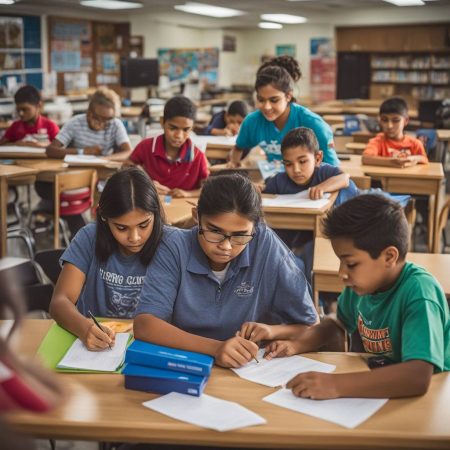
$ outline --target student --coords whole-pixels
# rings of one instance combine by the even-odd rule
[[[313,130],[318,140],[320,149],[323,153],[324,162],[338,166],[339,162],[334,149],[333,134],[331,129],[322,118],[308,109],[295,103],[293,95],[294,84],[301,78],[301,71],[296,60],[289,56],[281,56],[264,63],[257,71],[255,86],[257,111],[250,113],[243,122],[238,135],[235,148],[232,150],[229,165],[232,169],[239,166],[241,158],[246,156],[253,147],[260,146],[266,154],[269,161],[276,160],[281,160],[280,144],[285,135],[292,129],[300,126],[307,127]]]
[[[79,231],[61,258],[63,265],[50,306],[50,313],[56,322],[81,339],[88,349],[96,351],[104,349],[114,341],[114,333],[105,326],[105,333],[98,329],[87,316],[90,310],[95,316],[108,317],[132,318],[137,304],[147,267],[154,255],[163,233],[164,220],[158,195],[152,182],[144,172],[137,168],[128,168],[113,175],[106,184],[99,201],[96,224],[89,224]]]
[[[207,161],[205,155],[188,139],[193,128],[196,112],[196,106],[185,96],[175,96],[166,103],[161,123],[164,133],[156,137],[145,139],[137,145],[130,157],[128,163],[141,165],[154,182],[159,194],[165,195],[169,194],[175,197],[194,197],[199,195],[201,183],[209,174]]]
[[[268,358],[315,351],[327,342],[337,326],[341,326],[349,333],[359,332],[366,352],[374,355],[369,361],[371,366],[382,366],[374,371],[344,374],[323,374],[311,372],[297,375],[286,385],[298,396],[319,399],[342,397],[403,397],[424,394],[427,390],[433,373],[450,370],[450,321],[447,300],[439,284],[432,275],[420,267],[405,261],[409,240],[408,224],[399,204],[380,195],[368,194],[352,199],[330,212],[324,223],[325,236],[330,239],[334,250],[340,261],[339,274],[346,286],[338,301],[337,322],[329,319],[314,327],[307,330],[297,340],[272,342],[267,348]],[[266,339],[266,334],[258,324],[248,324],[242,336],[258,335],[258,340]],[[277,339],[276,333],[271,333],[270,338]]]
[[[238,134],[241,125],[248,113],[248,105],[243,101],[238,100],[232,102],[228,107],[226,111],[225,110],[218,113],[213,116],[209,124],[205,130],[205,135],[228,136],[234,136]]]
[[[14,97],[14,99],[19,120],[14,121],[6,131],[0,141],[0,145],[5,145],[10,144],[37,147],[46,147],[55,137],[59,131],[58,125],[51,120],[41,115],[43,105],[40,93],[34,86],[27,85],[18,89]]]
[[[52,158],[64,158],[66,154],[91,155],[98,155],[110,160],[122,161],[126,159],[131,152],[130,142],[125,128],[121,120],[116,117],[120,111],[120,100],[117,93],[105,87],[97,89],[90,100],[87,113],[74,116],[66,123],[53,141],[47,148],[47,155]]]
[[[358,189],[350,179],[348,174],[343,173],[339,168],[322,162],[323,153],[319,148],[318,142],[314,133],[311,129],[301,127],[288,131],[281,144],[281,150],[285,171],[277,174],[267,179],[264,189],[264,193],[277,194],[293,194],[307,190],[311,199],[315,200],[323,198],[324,193],[339,191],[335,202],[336,206],[359,193]],[[309,231],[276,230],[277,233],[290,248],[296,248],[296,253],[303,262],[305,274],[309,281],[312,269],[313,251],[313,234]]]
[[[363,153],[362,164],[402,167],[428,163],[428,159],[422,141],[414,137],[408,136],[404,134],[404,129],[409,121],[407,104],[401,97],[393,97],[383,102],[380,107],[380,113],[379,120],[382,131],[369,141]]]
[[[260,195],[249,179],[239,174],[228,174],[210,178],[204,184],[198,204],[198,226],[190,230],[173,229],[165,235],[154,259],[147,272],[134,323],[135,338],[167,346],[204,353],[215,357],[216,364],[226,367],[240,367],[256,355],[258,348],[255,343],[236,335],[245,321],[262,321],[272,324],[285,323],[288,330],[302,331],[317,322],[317,315],[310,296],[309,287],[302,272],[296,265],[294,256],[261,220],[262,216]]]

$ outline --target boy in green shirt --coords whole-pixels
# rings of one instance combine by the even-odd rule
[[[436,279],[421,267],[405,261],[409,240],[409,228],[401,206],[383,196],[370,194],[355,197],[330,212],[324,222],[324,235],[331,240],[334,251],[340,260],[339,274],[346,286],[338,301],[337,321],[326,319],[319,324],[306,330],[299,336],[292,335],[290,340],[276,340],[282,330],[262,324],[244,324],[241,334],[245,337],[273,340],[266,349],[267,358],[285,356],[317,350],[327,342],[340,325],[349,333],[359,332],[365,351],[378,357],[384,366],[368,372],[333,374],[310,372],[297,375],[287,385],[297,396],[318,399],[345,397],[404,397],[424,394],[427,390],[433,373],[450,370],[450,326],[449,309],[445,295]]]

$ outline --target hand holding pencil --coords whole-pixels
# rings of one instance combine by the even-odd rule
[[[110,348],[114,345],[115,338],[115,334],[109,327],[103,326],[98,322],[90,311],[88,313],[93,322],[87,331],[84,342],[89,351],[101,351]]]

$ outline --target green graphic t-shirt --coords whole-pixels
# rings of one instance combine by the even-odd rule
[[[423,360],[433,364],[435,372],[450,371],[450,326],[449,309],[445,295],[436,279],[423,268],[407,262],[394,286],[387,291],[371,295],[359,296],[349,288],[345,288],[338,301],[338,317],[350,334],[358,330],[366,352],[384,356],[394,362],[402,362],[412,360]]]

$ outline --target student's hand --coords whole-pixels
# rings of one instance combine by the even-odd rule
[[[405,167],[410,167],[415,165],[418,163],[417,159],[408,157],[398,157],[393,159],[394,165],[402,168]]]
[[[171,194],[173,198],[185,198],[189,197],[189,193],[187,191],[177,188],[170,190],[170,194]]]
[[[91,146],[87,147],[84,147],[84,154],[91,155],[100,155],[102,150],[101,147],[97,146]]]
[[[88,329],[85,337],[83,340],[83,342],[89,351],[101,351],[113,346],[115,342],[115,333],[110,328],[106,326],[102,326],[103,331],[98,328],[93,322]]]
[[[237,332],[237,336],[240,336],[253,342],[259,342],[265,340],[270,340],[274,339],[273,328],[272,326],[263,323],[251,322],[245,322],[241,327],[240,331]]]
[[[237,368],[243,366],[257,356],[258,347],[255,343],[243,338],[239,336],[234,337],[222,342],[215,355],[215,363],[220,366]]]
[[[277,357],[284,357],[291,356],[297,354],[302,353],[302,346],[300,340],[278,340],[272,342],[266,346],[265,351],[264,358],[270,360]]]
[[[234,135],[235,133],[234,134],[232,130],[228,125],[227,127],[223,129],[222,134],[223,136],[230,137]]]
[[[253,184],[260,193],[263,193],[265,189],[265,184],[262,180],[261,182],[254,182]]]
[[[230,161],[227,162],[226,167],[228,169],[233,169],[237,168],[241,166],[241,162],[235,162],[230,160]]]
[[[337,385],[337,378],[335,374],[329,374],[318,372],[307,372],[305,373],[300,373],[292,379],[286,384],[286,388],[291,389],[294,394],[299,397],[308,398],[317,400],[338,398],[339,396]]]
[[[231,133],[232,136],[237,135],[239,133],[239,129],[240,129],[239,125],[235,124],[231,124],[227,126],[227,128]]]
[[[309,198],[312,200],[317,200],[322,199],[324,195],[324,190],[319,186],[321,185],[317,185],[310,188],[309,189]]]
[[[156,188],[158,194],[161,195],[168,195],[171,191],[171,189],[159,183],[159,182],[155,180],[153,181]]]

